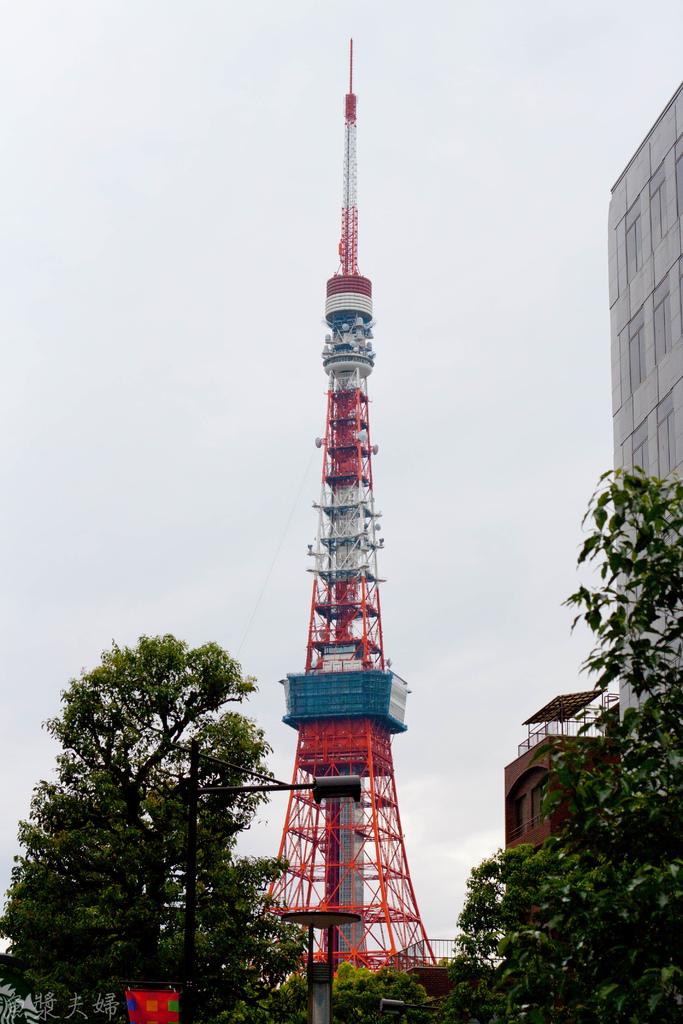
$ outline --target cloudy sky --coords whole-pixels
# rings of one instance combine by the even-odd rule
[[[111,643],[132,644],[139,635],[172,632],[194,644],[215,639],[236,654],[260,687],[250,706],[273,747],[271,766],[282,777],[292,770],[295,733],[282,724],[282,676],[303,666],[310,588],[305,546],[313,540],[326,380],[320,364],[325,279],[336,270],[348,37],[355,37],[359,129],[360,267],[375,285],[377,367],[371,381],[376,496],[385,519],[383,612],[387,654],[411,686],[407,733],[393,747],[413,882],[429,935],[453,936],[468,870],[503,841],[503,766],[515,757],[524,719],[554,695],[587,685],[577,674],[588,644],[561,603],[573,589],[582,514],[600,473],[612,463],[606,228],[610,187],[683,77],[681,2],[617,0],[452,2],[265,0],[4,0],[0,3],[1,283],[0,463],[2,524],[0,890],[8,886],[18,818],[27,814],[32,785],[50,772],[55,750],[40,724],[58,710],[60,690]],[[276,797],[241,845],[245,852],[276,852],[285,806]]]

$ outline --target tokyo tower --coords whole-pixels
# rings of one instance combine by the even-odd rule
[[[376,969],[391,962],[398,952],[419,941],[426,956],[432,957],[411,883],[399,813],[391,746],[393,735],[405,732],[406,683],[390,671],[383,649],[377,553],[383,547],[373,492],[372,457],[379,450],[370,440],[368,379],[374,368],[372,285],[358,270],[358,218],[356,194],[356,97],[353,92],[353,45],[351,41],[349,93],[345,96],[345,136],[340,267],[327,282],[325,317],[328,328],[321,359],[329,381],[325,438],[315,440],[324,457],[316,543],[308,547],[314,576],[305,672],[288,674],[284,683],[286,703],[285,722],[299,732],[293,783],[311,782],[312,777],[351,774],[360,776],[363,784],[361,804],[345,799],[316,804],[310,791],[291,792],[280,850],[289,867],[270,892],[290,911],[348,911],[361,914],[361,921],[334,929],[333,960]],[[323,932],[315,956],[327,957]]]

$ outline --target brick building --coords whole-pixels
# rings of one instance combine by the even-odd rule
[[[548,819],[543,817],[541,811],[550,765],[550,747],[566,737],[575,736],[584,725],[588,729],[583,734],[587,741],[599,734],[595,721],[600,712],[618,702],[617,695],[597,693],[593,690],[557,696],[523,723],[527,728],[527,738],[518,746],[518,757],[505,767],[505,844],[507,848],[530,842],[536,849],[552,834],[557,831],[566,816],[566,808],[561,804]]]

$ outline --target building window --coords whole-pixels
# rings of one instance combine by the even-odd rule
[[[654,292],[654,326],[655,348],[655,361],[659,362],[663,355],[671,349],[671,323],[669,284],[667,279]]]
[[[631,281],[640,267],[642,262],[641,247],[641,231],[640,208],[639,200],[637,201],[626,214],[626,247],[627,281]]]
[[[514,824],[515,834],[520,834],[527,829],[527,797],[525,793],[514,801]]]
[[[647,425],[647,419],[632,433],[632,464],[633,468],[640,467],[644,473],[648,473]]]
[[[664,164],[662,164],[652,177],[650,184],[650,206],[652,241],[653,249],[661,241],[667,230],[666,219],[666,181]]]
[[[657,407],[657,428],[659,471],[659,476],[663,478],[673,470],[676,464],[675,449],[674,422],[673,397],[671,391]]]
[[[680,156],[676,163],[676,181],[677,203],[677,211],[679,217],[683,216],[683,156]]]
[[[644,318],[642,309],[629,325],[629,357],[630,391],[632,394],[646,377],[644,326]]]
[[[533,827],[539,824],[543,820],[542,811],[542,806],[545,795],[547,779],[545,777],[531,792],[531,813],[532,819],[530,824]]]

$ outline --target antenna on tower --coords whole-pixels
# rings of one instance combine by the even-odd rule
[[[356,138],[356,97],[353,91],[353,39],[350,43],[349,72],[349,91],[345,97],[345,138],[343,184],[342,225],[341,241],[339,246],[340,266],[337,274],[344,276],[356,276],[360,274],[357,261],[358,253],[358,216],[356,195],[357,191]]]

